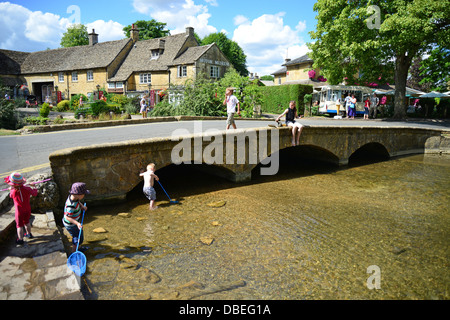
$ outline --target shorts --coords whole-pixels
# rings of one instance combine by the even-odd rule
[[[144,187],[143,190],[143,192],[147,198],[151,201],[157,200],[156,199],[156,192],[154,188],[152,187]]]
[[[234,117],[234,113],[228,113],[227,124],[227,125],[231,125],[235,124]]]
[[[83,244],[84,239],[83,232],[80,233],[80,230],[77,225],[73,224],[68,224],[64,221],[64,217],[63,219],[63,224],[66,229],[72,237],[72,244],[77,245],[78,243],[78,238],[81,246],[82,242]]]
[[[31,212],[27,213],[20,213],[20,215],[16,213],[15,215],[16,227],[18,228],[23,227],[29,223],[30,222]]]
[[[365,107],[364,109],[364,113],[365,115],[369,115],[369,108]]]

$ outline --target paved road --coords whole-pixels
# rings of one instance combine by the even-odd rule
[[[0,136],[0,186],[7,174],[13,171],[19,171],[29,176],[34,173],[49,170],[49,156],[52,152],[66,148],[92,145],[158,137],[170,137],[178,129],[186,129],[191,133],[197,133],[211,129],[224,130],[225,121],[198,121],[194,122],[188,121],[143,124],[90,129],[61,131],[49,133],[18,136]],[[402,126],[450,129],[449,122],[437,121],[400,122],[390,121],[357,119],[353,120],[345,119],[341,120],[316,118],[314,119],[302,119],[301,122],[306,125],[313,126],[333,125],[340,126]],[[275,122],[261,121],[252,121],[238,120],[237,124],[238,128],[250,128],[265,127]]]

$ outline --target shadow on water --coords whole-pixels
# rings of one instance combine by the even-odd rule
[[[102,295],[111,288],[130,287],[127,292],[135,292],[139,287],[135,279],[142,277],[143,281],[152,281],[152,288],[166,292],[167,288],[161,289],[166,283],[159,283],[160,276],[152,264],[158,264],[168,255],[181,257],[199,249],[195,243],[179,247],[177,243],[164,242],[165,237],[147,242],[140,239],[133,239],[137,234],[128,233],[136,219],[142,217],[143,213],[134,211],[135,208],[148,206],[148,200],[142,195],[143,181],[127,194],[127,199],[125,203],[103,208],[90,214],[87,220],[92,227],[98,227],[97,220],[105,222],[103,215],[110,215],[109,221],[119,229],[113,231],[115,239],[108,239],[108,232],[104,235],[94,235],[91,229],[87,245],[89,249],[86,254],[89,266],[86,279],[85,298],[90,299],[102,299]],[[337,166],[335,157],[323,150],[319,150],[306,146],[282,149],[279,153],[279,169],[276,175],[264,176],[260,174],[261,164],[252,170],[252,180],[244,183],[235,183],[205,172],[205,165],[171,165],[160,169],[156,168],[161,183],[172,200],[178,200],[180,204],[170,204],[164,191],[156,182],[157,205],[167,209],[163,216],[151,215],[146,217],[144,225],[159,230],[161,234],[167,233],[170,227],[171,233],[175,236],[177,224],[176,218],[169,226],[165,217],[169,219],[178,215],[177,209],[190,197],[218,191],[249,186],[255,186],[278,181],[285,181],[311,176],[332,174],[349,168]],[[390,157],[385,150],[374,144],[362,148],[355,153],[350,160],[349,167],[361,166],[385,160]],[[119,216],[119,212],[135,214],[130,220]],[[155,257],[151,265],[146,259],[148,255]],[[182,215],[183,219],[190,222],[188,215]],[[140,299],[146,297],[144,293],[136,297]],[[148,234],[152,230],[144,229],[144,233]],[[196,210],[196,208],[187,206],[188,210]]]
[[[357,150],[349,159],[348,166],[338,167],[337,158],[326,151],[306,146],[288,148],[280,150],[278,154],[279,160],[279,169],[275,175],[261,175],[261,169],[265,165],[259,164],[252,170],[251,181],[236,183],[213,174],[215,170],[219,171],[224,169],[204,164],[191,164],[171,165],[155,170],[165,191],[156,182],[154,187],[158,195],[160,195],[159,199],[169,200],[168,196],[173,200],[182,201],[184,197],[222,190],[277,181],[287,180],[316,175],[328,174],[350,168],[368,165],[384,161],[391,160],[387,151],[381,144],[371,143]],[[136,201],[141,205],[148,201],[142,197],[143,181],[127,194],[127,203]],[[173,204],[166,203],[159,206],[173,206]]]

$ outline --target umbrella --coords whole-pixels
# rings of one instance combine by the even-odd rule
[[[420,98],[450,98],[450,95],[449,95],[442,93],[434,91],[432,91],[432,92],[420,95]]]

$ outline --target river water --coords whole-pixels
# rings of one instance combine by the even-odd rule
[[[159,209],[150,213],[140,185],[131,193],[126,204],[91,209],[86,213],[85,228],[88,266],[85,278],[87,299],[366,299],[449,299],[450,189],[450,156],[416,155],[374,163],[356,162],[345,168],[334,168],[327,165],[282,156],[280,173],[271,177],[255,176],[251,183],[236,184],[201,173],[189,165],[167,167],[157,172],[165,189],[180,204],[170,204],[160,186],[156,187]],[[93,231],[103,227],[103,234]]]

